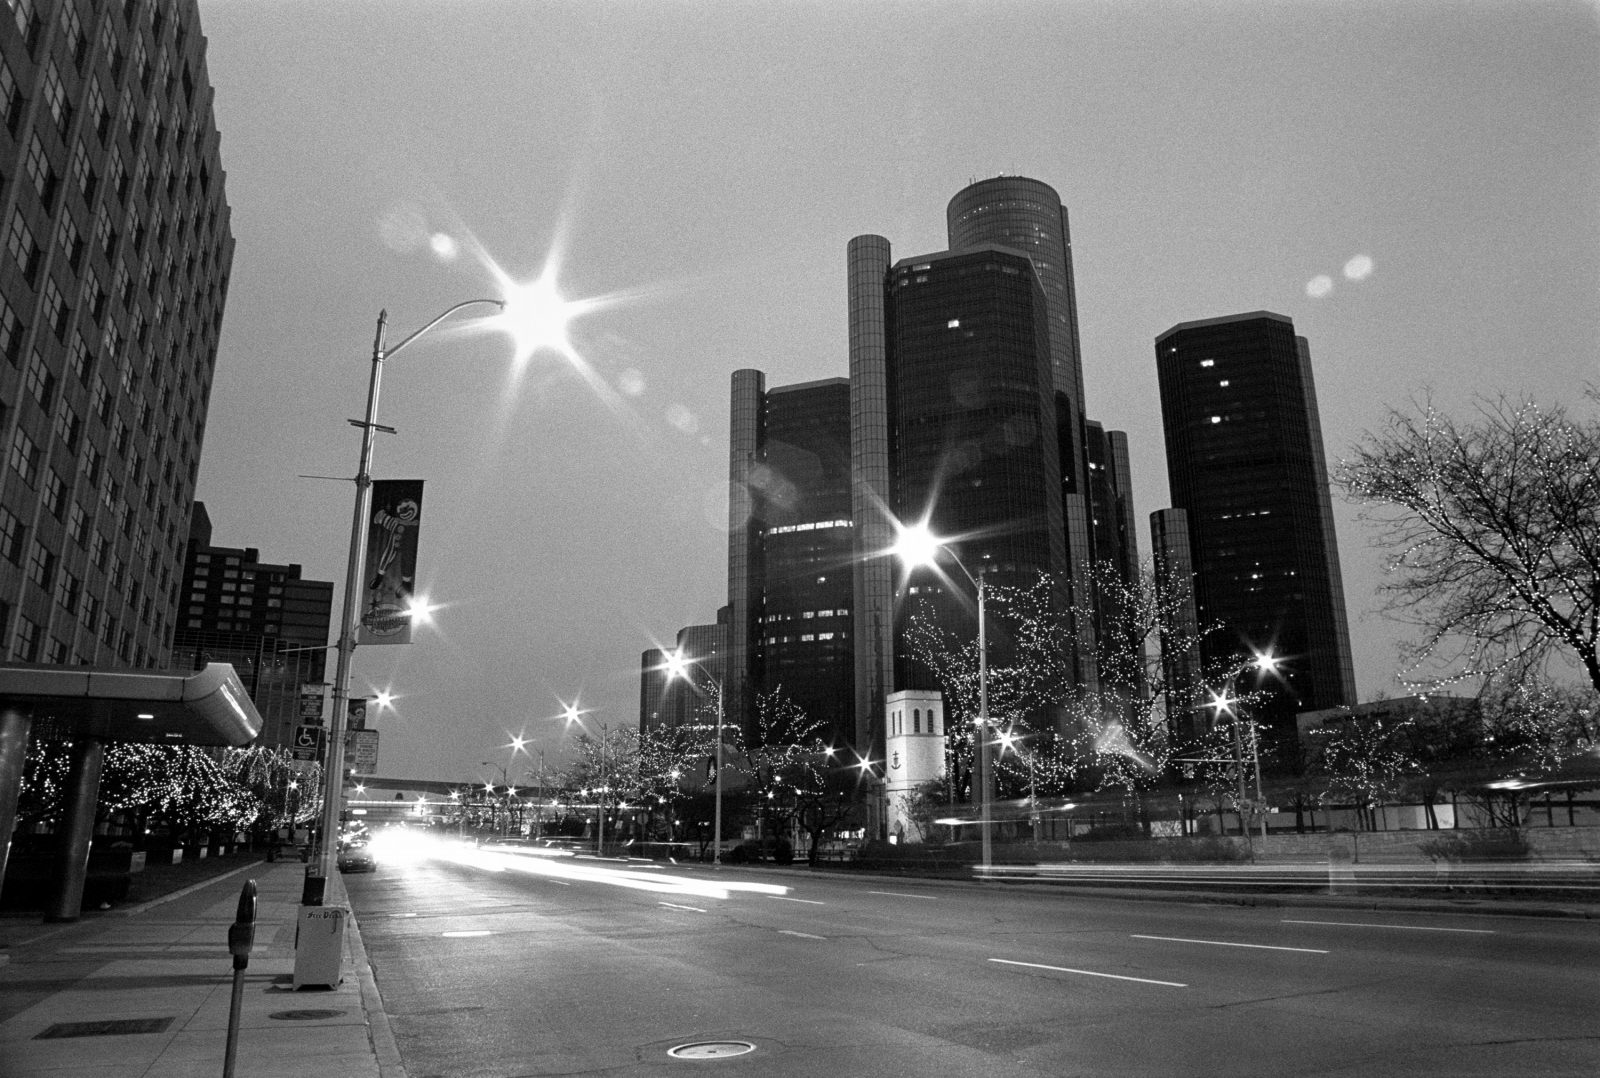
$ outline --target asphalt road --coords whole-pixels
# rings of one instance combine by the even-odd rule
[[[584,860],[474,864],[431,860],[403,866],[390,858],[374,874],[345,880],[409,1078],[570,1074],[819,1076],[1250,1075],[1592,1075],[1600,1060],[1600,935],[1590,921],[1133,901],[1051,892],[1047,886],[976,885],[697,866],[663,868]],[[671,1058],[669,1049],[702,1042],[747,1042],[754,1051],[696,1062]],[[633,869],[631,876],[596,877],[596,870]]]

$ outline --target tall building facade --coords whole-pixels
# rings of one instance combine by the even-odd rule
[[[1308,344],[1286,316],[1260,311],[1178,324],[1156,338],[1156,356],[1172,503],[1186,514],[1194,573],[1198,623],[1223,627],[1202,641],[1202,658],[1208,668],[1268,651],[1282,663],[1280,674],[1246,685],[1268,695],[1256,714],[1276,728],[1292,732],[1295,712],[1355,703],[1355,685],[1329,489]]]
[[[118,4],[85,0],[17,0],[0,20],[0,220],[6,239],[0,262],[0,435],[7,461],[0,489],[0,652],[11,661],[147,668],[164,662],[174,627],[188,524],[234,247],[197,4],[191,0],[130,0]]]
[[[884,743],[884,700],[889,693],[910,687],[899,680],[909,670],[903,654],[897,658],[896,627],[901,617],[894,563],[883,555],[895,540],[894,520],[919,518],[929,491],[918,469],[930,475],[928,459],[914,460],[916,454],[947,452],[945,470],[961,470],[974,450],[984,457],[1019,432],[1014,418],[962,402],[1013,390],[1015,353],[991,366],[977,340],[1028,339],[1044,371],[1030,391],[1038,404],[1039,441],[1028,454],[1009,452],[1013,461],[1029,455],[1029,469],[1046,469],[1037,452],[1053,452],[1054,491],[1037,493],[1027,511],[1050,532],[1048,556],[1011,556],[993,548],[988,557],[1054,572],[1063,585],[1061,600],[1068,609],[1097,610],[1089,566],[1107,559],[1122,572],[1138,571],[1125,436],[1103,431],[1086,419],[1068,215],[1054,189],[1034,179],[1003,176],[971,184],[947,204],[948,252],[895,262],[888,238],[858,235],[848,245],[853,521],[857,562],[855,592],[856,747],[881,759]],[[971,487],[963,506],[947,510],[965,524],[935,520],[935,525],[998,533],[1020,521],[1014,485],[1006,495]],[[953,303],[965,288],[977,299],[987,264],[1004,265],[1011,271],[1012,299],[983,318],[948,326],[962,316],[951,308],[940,323],[938,303]],[[1075,648],[1067,658],[1078,684],[1090,692],[1099,688],[1095,657],[1099,626],[1092,616],[1074,624]],[[937,367],[966,348],[964,383],[936,388]],[[944,393],[950,407],[925,411],[915,422],[895,410],[930,392]],[[919,296],[918,287],[932,284],[936,263],[940,285]],[[1006,483],[1020,482],[1020,473],[1007,473]],[[982,428],[987,441],[972,436]]]
[[[892,266],[888,295],[889,391],[891,512],[898,521],[925,521],[935,535],[960,538],[956,554],[970,574],[985,573],[990,584],[1027,587],[1043,572],[1061,581],[1067,568],[1059,444],[1067,429],[1059,420],[1053,386],[1048,314],[1043,288],[1030,258],[1007,247],[986,246],[902,260]],[[965,574],[946,566],[912,571],[896,615],[896,690],[938,688],[907,642],[907,620],[929,604],[937,622],[960,637],[976,636],[975,597]]]
[[[231,663],[238,672],[264,721],[259,744],[289,748],[296,724],[321,721],[326,660],[332,620],[333,582],[302,579],[301,565],[264,563],[257,548],[220,547],[211,544],[211,524],[203,503],[195,502],[180,590],[180,608],[172,638],[172,666],[201,665],[206,661]]]
[[[744,692],[729,697],[733,717],[753,743],[759,736],[758,699],[780,691],[822,727],[819,735],[830,742],[851,743],[854,737],[855,691],[852,611],[855,585],[851,493],[851,386],[847,379],[835,378],[767,389],[761,371],[742,370],[733,374],[732,462],[738,493],[732,502],[729,566],[730,649]]]
[[[1096,550],[1090,472],[1089,428],[1086,413],[1069,216],[1055,189],[1040,181],[1020,176],[1000,176],[972,183],[952,198],[946,210],[948,243],[953,251],[995,243],[1024,253],[1033,264],[1045,294],[1053,388],[1062,429],[1059,445],[1067,579],[1071,603],[1087,609],[1096,605],[1088,572],[1092,563],[1115,553]],[[1096,625],[1078,625],[1077,682],[1090,689],[1098,688],[1098,674],[1094,664]]]

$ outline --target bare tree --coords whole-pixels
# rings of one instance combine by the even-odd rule
[[[1392,409],[1381,432],[1368,434],[1336,471],[1335,482],[1353,499],[1369,507],[1363,518],[1379,523],[1393,581],[1385,585],[1389,613],[1420,628],[1423,635],[1405,649],[1402,677],[1433,669],[1415,683],[1438,685],[1465,678],[1507,677],[1514,683],[1536,680],[1556,655],[1577,660],[1596,690],[1600,683],[1600,418],[1570,419],[1562,406],[1548,408],[1503,397],[1477,399],[1474,418],[1460,423],[1423,400],[1417,416]],[[1600,392],[1591,387],[1585,395],[1590,405],[1600,405]]]

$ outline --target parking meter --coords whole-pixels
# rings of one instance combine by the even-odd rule
[[[235,923],[230,926],[228,932],[228,946],[233,959],[233,969],[246,970],[254,942],[257,901],[257,885],[255,880],[247,880],[242,888],[238,903]]]

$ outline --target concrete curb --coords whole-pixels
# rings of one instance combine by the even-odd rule
[[[368,1021],[369,1035],[381,1078],[408,1078],[376,981],[360,932],[353,908],[348,919],[350,948],[355,972],[358,976],[362,1006]]]

